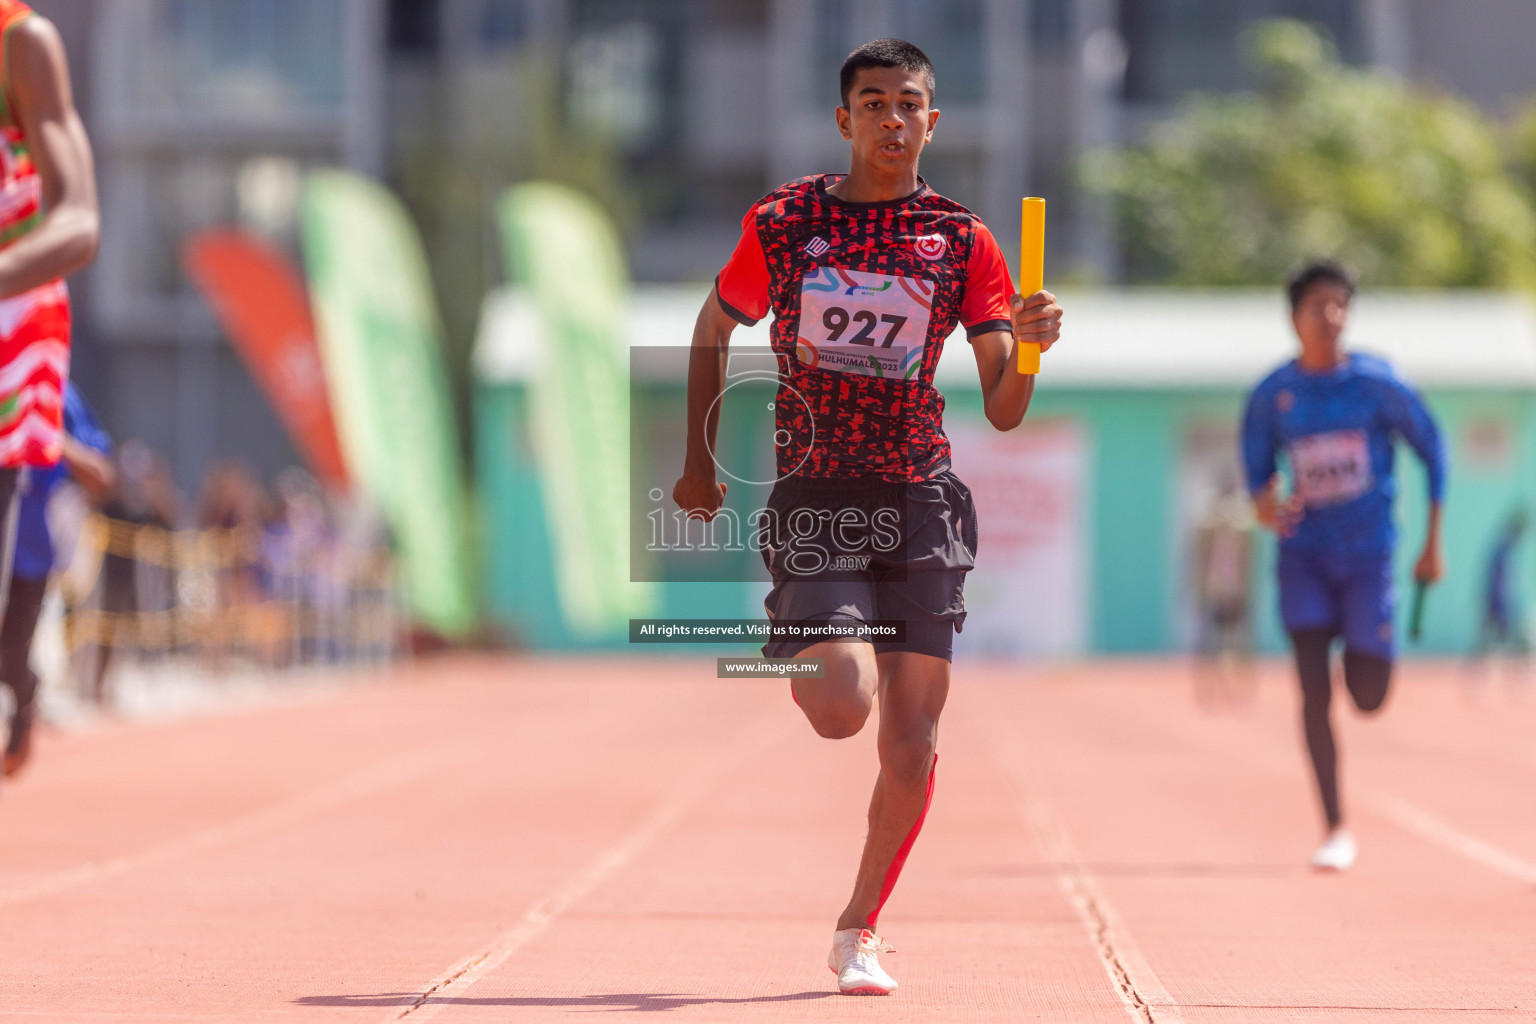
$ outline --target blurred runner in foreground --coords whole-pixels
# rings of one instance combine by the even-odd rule
[[[1197,537],[1194,572],[1200,613],[1199,660],[1196,671],[1197,701],[1211,707],[1245,702],[1251,694],[1252,672],[1252,645],[1250,603],[1253,555],[1252,512],[1242,490],[1231,477],[1223,482],[1222,491],[1202,523]]]
[[[48,498],[67,475],[73,477],[95,501],[103,501],[114,485],[116,470],[108,454],[112,442],[72,384],[66,384],[61,462],[45,470],[32,470],[22,487],[12,576],[4,620],[0,627],[0,683],[12,689],[14,703],[3,760],[3,774],[8,777],[20,770],[30,758],[32,728],[35,722],[37,678],[30,666],[31,644],[55,559],[55,548],[47,517]]]
[[[897,986],[876,959],[886,948],[873,929],[923,822],[933,791],[937,723],[948,693],[953,639],[965,617],[963,587],[977,547],[975,512],[969,491],[950,469],[950,447],[942,427],[943,396],[932,385],[940,351],[957,324],[964,324],[979,370],[986,416],[1001,431],[1018,425],[1030,404],[1035,377],[1017,372],[1017,341],[1038,341],[1045,350],[1058,338],[1061,308],[1047,291],[1019,298],[993,236],[974,214],[931,190],[918,174],[918,160],[938,121],[930,60],[910,43],[885,38],[855,49],[842,66],[837,126],[851,145],[850,173],[813,175],[778,187],[747,212],[740,241],[698,317],[689,363],[687,460],[673,498],[694,517],[711,519],[726,494],[712,457],[730,333],[773,312],[772,342],[781,372],[775,403],[777,480],[764,513],[775,523],[759,535],[774,585],[765,606],[773,624],[812,627],[903,620],[905,640],[787,638],[764,646],[768,657],[821,659],[825,678],[793,678],[793,696],[818,733],[830,739],[860,732],[879,695],[879,772],[868,814],[868,832],[851,899],[837,921],[829,963],[844,994],[887,994]]]
[[[50,467],[60,460],[63,429],[63,392],[69,369],[70,307],[63,277],[91,262],[97,250],[99,223],[90,145],[74,106],[64,50],[56,27],[17,0],[0,0],[0,514],[5,520],[0,542],[0,601],[9,590],[18,472],[22,467]]]
[[[1343,824],[1338,792],[1336,748],[1330,718],[1332,687],[1330,652],[1334,639],[1343,638],[1344,682],[1357,708],[1376,712],[1386,699],[1395,657],[1393,553],[1397,537],[1391,509],[1397,492],[1393,443],[1400,438],[1412,447],[1426,466],[1430,505],[1427,534],[1413,574],[1418,581],[1431,584],[1441,577],[1440,513],[1446,478],[1446,461],[1440,431],[1418,394],[1381,358],[1344,352],[1342,338],[1355,288],[1354,275],[1340,264],[1325,260],[1304,267],[1289,281],[1288,292],[1301,355],[1270,374],[1250,395],[1243,425],[1242,454],[1258,520],[1281,537],[1278,569],[1281,616],[1293,646],[1302,691],[1304,728],[1329,834],[1312,859],[1317,869],[1348,870],[1356,858],[1355,840]],[[1276,455],[1284,449],[1294,478],[1292,494],[1282,495]]]

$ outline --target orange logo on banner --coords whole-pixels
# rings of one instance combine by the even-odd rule
[[[183,249],[183,267],[205,297],[249,369],[264,390],[294,442],[318,478],[332,487],[346,488],[348,476],[332,416],[312,315],[305,289],[284,253],[241,231],[227,229],[200,232],[189,238]]]

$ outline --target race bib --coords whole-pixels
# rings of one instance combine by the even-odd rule
[[[1373,483],[1367,433],[1362,430],[1349,430],[1305,436],[1290,443],[1289,449],[1297,490],[1306,506],[1315,508],[1346,503],[1366,493]]]
[[[926,279],[822,267],[806,274],[803,280],[796,354],[800,363],[808,368],[885,378],[912,379],[921,369],[935,285]]]

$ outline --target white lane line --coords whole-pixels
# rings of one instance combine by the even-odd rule
[[[1386,820],[1432,845],[1526,885],[1536,885],[1536,863],[1484,839],[1411,801],[1366,785],[1355,789],[1353,800],[1358,806]],[[1229,757],[1271,774],[1306,780],[1308,769],[1305,750],[1298,747],[1292,756],[1282,755],[1277,737],[1263,730],[1246,730],[1243,736],[1182,727],[1178,730],[1184,738],[1219,756]],[[1256,733],[1264,738],[1261,745],[1251,741]]]
[[[1480,838],[1402,798],[1375,791],[1368,791],[1356,797],[1372,811],[1425,840],[1474,862],[1528,885],[1536,885],[1536,864]]]
[[[1015,769],[1002,756],[998,741],[988,733],[993,760],[1014,785],[1024,818],[1041,853],[1053,867],[1058,884],[1083,923],[1097,955],[1121,1003],[1135,1024],[1185,1024],[1180,1008],[1151,967],[1131,933],[1082,858],[1060,818],[1043,795],[1043,783],[1026,769]]]
[[[87,863],[46,875],[0,891],[0,907],[9,906],[224,846],[281,828],[318,813],[419,779],[465,759],[464,753],[439,746],[396,755],[344,777],[333,784],[295,797],[231,822],[200,831],[182,839],[131,856]]]
[[[775,736],[776,717],[761,721],[717,758],[688,775],[680,786],[671,792],[638,827],[598,854],[590,863],[533,903],[513,925],[494,938],[487,947],[464,958],[418,990],[422,993],[411,1006],[383,1018],[387,1023],[408,1018],[413,1022],[429,1020],[445,1009],[484,977],[497,969],[522,947],[543,932],[557,917],[635,860],[686,812],[708,795],[731,769],[762,752]]]
[[[1366,786],[1353,789],[1353,802],[1431,844],[1527,885],[1536,885],[1536,863],[1484,839],[1400,796]],[[1181,730],[1185,736],[1210,752],[1244,761],[1251,767],[1273,774],[1305,778],[1308,768],[1306,751],[1299,749],[1294,758],[1282,756],[1273,737],[1264,732],[1264,750],[1246,739],[1215,735],[1201,730]]]

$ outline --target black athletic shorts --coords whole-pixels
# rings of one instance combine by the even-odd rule
[[[768,503],[768,518],[759,534],[763,557],[774,584],[764,604],[770,621],[786,624],[904,621],[906,637],[900,641],[874,641],[875,652],[909,651],[952,659],[954,633],[960,631],[966,615],[963,594],[965,574],[974,567],[978,527],[970,490],[947,469],[930,480],[916,483],[785,478],[776,483]],[[789,658],[820,640],[773,640],[762,649],[767,658]]]

